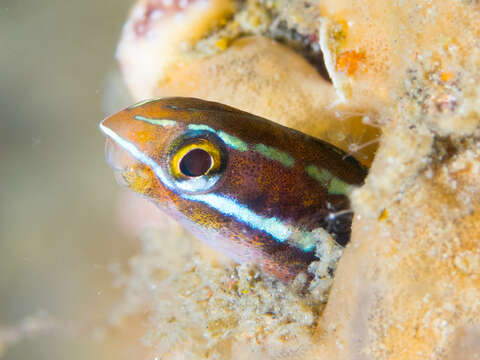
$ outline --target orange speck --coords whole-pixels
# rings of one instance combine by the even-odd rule
[[[136,139],[135,140],[140,143],[145,143],[149,141],[154,139],[154,134],[150,131],[146,131],[138,131],[135,135]]]
[[[385,209],[383,209],[383,210],[379,217],[378,218],[379,221],[383,221],[387,219],[389,215],[387,210]]]
[[[220,49],[221,50],[226,50],[228,46],[228,42],[227,38],[223,38],[225,37],[221,38],[215,42],[216,47]]]
[[[441,73],[440,78],[443,82],[451,81],[450,80],[454,78],[454,73],[450,71],[446,72]]]
[[[213,291],[210,287],[206,286],[205,289],[206,290],[208,299],[210,299],[213,295]]]
[[[306,199],[303,202],[303,206],[307,207],[313,205],[314,201],[312,197],[311,199],[310,197]]]
[[[343,72],[349,75],[353,75],[359,68],[360,64],[365,60],[365,54],[362,52],[358,52],[354,50],[350,50],[342,53],[338,55],[336,62],[336,71]]]

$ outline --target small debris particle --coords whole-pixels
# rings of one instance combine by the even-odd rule
[[[351,50],[341,53],[337,58],[335,70],[337,71],[346,73],[348,75],[353,75],[360,67],[365,60],[365,56],[363,52],[358,52],[354,50]]]
[[[454,75],[454,73],[450,71],[446,72],[441,73],[440,78],[443,82],[447,82],[453,79]]]
[[[388,211],[385,209],[383,209],[379,217],[378,218],[379,221],[383,221],[387,219],[389,215]]]
[[[215,42],[215,46],[221,50],[226,50],[228,46],[228,42],[227,38],[224,37],[219,39]]]

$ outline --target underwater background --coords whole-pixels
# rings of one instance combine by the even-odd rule
[[[0,273],[0,352],[6,360],[25,359],[33,356],[37,359],[91,359],[112,357],[111,344],[93,340],[102,336],[92,332],[108,315],[108,309],[119,290],[112,288],[111,262],[122,263],[135,245],[122,234],[115,220],[115,194],[120,191],[104,158],[104,138],[98,130],[98,124],[108,111],[118,110],[122,104],[117,104],[110,110],[105,92],[109,82],[108,77],[115,68],[114,51],[122,25],[132,1],[128,0],[76,1],[0,0]]]

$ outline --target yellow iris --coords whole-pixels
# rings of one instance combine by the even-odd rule
[[[196,139],[196,141],[179,148],[173,156],[170,165],[171,174],[178,179],[187,179],[191,177],[182,170],[182,161],[185,158],[195,150],[202,150],[210,156],[210,165],[202,170],[200,176],[206,175],[217,172],[219,170],[221,163],[221,155],[219,149],[213,144],[209,141],[205,139]]]

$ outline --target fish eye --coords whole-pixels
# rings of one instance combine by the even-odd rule
[[[227,156],[226,148],[221,140],[215,133],[208,131],[189,131],[175,140],[170,147],[168,161],[168,172],[178,190],[192,194],[209,191],[220,180],[226,168]]]
[[[200,148],[196,148],[191,150],[186,154],[183,157],[180,161],[179,167],[181,172],[186,176],[192,177],[196,177],[201,176],[207,174],[211,167],[213,162],[212,156],[206,151]]]

